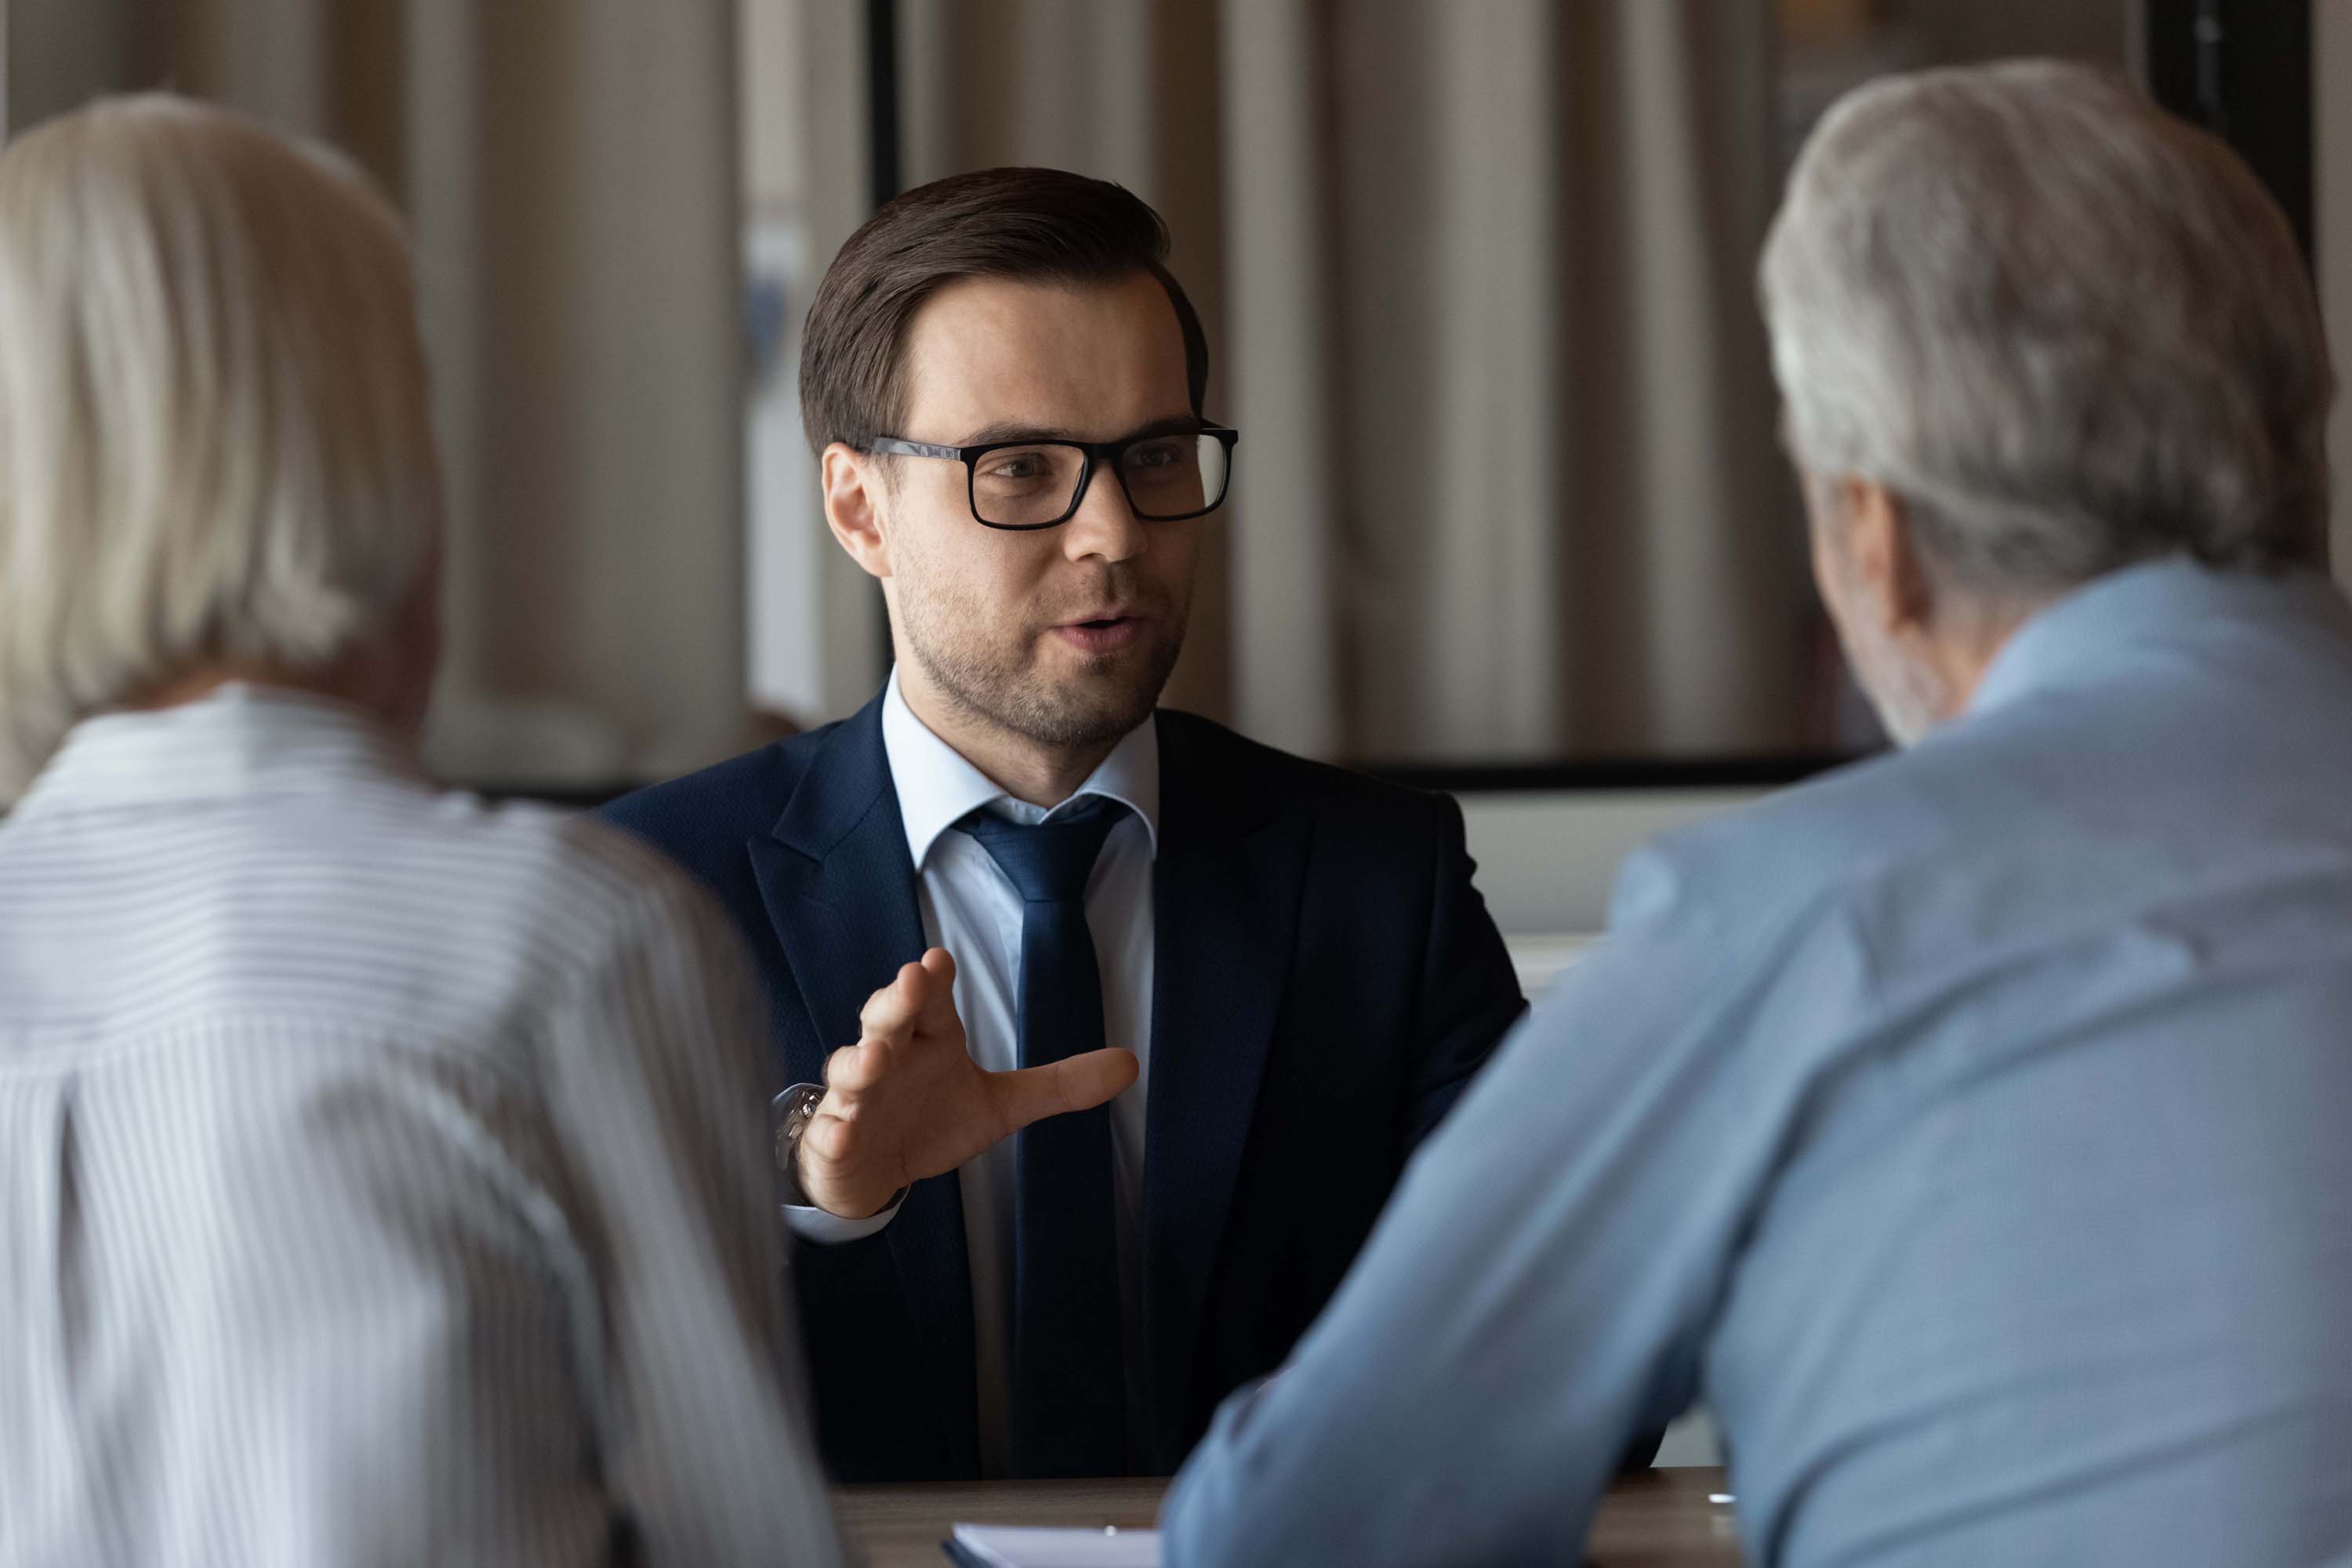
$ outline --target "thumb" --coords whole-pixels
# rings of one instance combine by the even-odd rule
[[[1117,1047],[1083,1053],[1038,1067],[991,1075],[1009,1133],[1049,1116],[1087,1110],[1108,1101],[1136,1082],[1140,1067],[1133,1052]]]

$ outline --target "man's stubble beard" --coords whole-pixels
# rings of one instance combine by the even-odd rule
[[[948,588],[934,592],[900,576],[898,595],[904,649],[940,692],[967,717],[1040,745],[1060,749],[1113,745],[1150,716],[1181,654],[1189,614],[1189,593],[1164,604],[1145,601],[1140,587],[1114,567],[1105,576],[1107,590],[1086,605],[1113,598],[1129,603],[1146,616],[1141,642],[1110,659],[1117,675],[1058,684],[1038,668],[1034,640],[992,647],[984,605]]]

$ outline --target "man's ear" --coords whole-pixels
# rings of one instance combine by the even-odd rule
[[[1874,590],[1869,601],[1877,605],[1885,620],[1885,630],[1895,635],[1924,629],[1932,616],[1932,593],[1903,498],[1877,480],[1849,475],[1837,480],[1843,516],[1847,521],[1847,545],[1855,576]]]
[[[840,441],[828,444],[820,457],[824,508],[827,525],[839,544],[863,570],[877,579],[887,579],[893,574],[886,521],[884,479],[877,460]]]

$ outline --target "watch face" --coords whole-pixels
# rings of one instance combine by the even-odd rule
[[[772,1102],[772,1115],[775,1120],[774,1155],[779,1170],[790,1173],[793,1168],[794,1145],[797,1136],[813,1119],[815,1109],[821,1102],[824,1092],[822,1086],[803,1084],[793,1086],[775,1096]]]

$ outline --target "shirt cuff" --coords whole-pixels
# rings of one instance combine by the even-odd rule
[[[877,1215],[864,1218],[845,1218],[813,1205],[780,1205],[786,1224],[799,1241],[815,1245],[835,1245],[861,1239],[877,1234],[887,1226],[903,1205],[903,1197]]]

